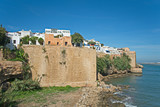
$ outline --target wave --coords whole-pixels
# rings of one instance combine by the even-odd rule
[[[124,94],[123,92],[119,91],[120,92],[115,92],[114,95],[118,95],[124,97],[125,97],[122,101],[111,99],[111,102],[114,103],[122,103],[127,107],[138,107],[132,104],[132,98],[131,97]]]

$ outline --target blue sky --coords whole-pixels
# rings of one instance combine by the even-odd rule
[[[78,32],[83,35],[85,39],[95,39],[103,43],[108,46],[119,47],[128,47],[132,50],[137,52],[137,62],[151,62],[160,61],[160,0],[1,0],[0,7],[0,22],[8,31],[29,30],[31,29],[34,32],[44,32],[44,28],[50,28],[67,29],[71,30],[71,33]]]

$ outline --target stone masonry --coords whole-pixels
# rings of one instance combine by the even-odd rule
[[[34,79],[38,79],[40,80],[40,84],[42,87],[57,86],[64,86],[69,85],[74,87],[77,86],[96,86],[96,51],[93,49],[84,48],[72,47],[51,46],[37,46],[32,45],[28,46],[23,46],[24,51],[29,54],[29,62],[32,67],[31,66],[32,74],[32,78]]]

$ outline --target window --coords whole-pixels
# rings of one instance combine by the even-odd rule
[[[48,44],[50,44],[50,41],[48,41]]]
[[[65,46],[67,46],[67,42],[65,42]]]
[[[16,40],[13,40],[13,43],[16,44]]]
[[[59,45],[59,42],[57,42],[57,45]]]

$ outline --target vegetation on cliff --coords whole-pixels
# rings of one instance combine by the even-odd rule
[[[109,70],[113,71],[114,74],[114,69],[125,71],[123,70],[130,70],[131,68],[130,61],[132,60],[128,57],[130,56],[128,56],[124,53],[121,57],[115,57],[111,60],[109,55],[107,55],[103,57],[97,57],[97,72],[101,73],[101,74],[106,76],[106,75],[110,74],[109,71]]]
[[[33,81],[31,78],[31,71],[30,66],[28,62],[28,56],[29,55],[25,54],[24,50],[20,47],[19,49],[12,50],[12,51],[6,48],[4,48],[3,52],[4,56],[7,60],[16,61],[21,61],[22,63],[22,71],[21,75],[20,75],[16,77],[15,76],[15,81],[14,79],[5,81],[6,82],[10,82],[10,86],[9,89],[8,89],[1,87],[0,88],[0,106],[5,107],[5,106],[9,106],[12,102],[13,98],[18,95],[20,91],[30,91],[40,89],[40,86],[38,81],[36,80]]]
[[[114,67],[118,70],[130,70],[131,68],[130,62],[131,60],[127,54],[126,56],[125,52],[121,57],[114,57],[113,59],[113,63]]]
[[[108,70],[110,69],[111,65],[111,60],[109,55],[104,56],[106,57],[99,57],[101,58],[97,57],[97,71],[101,73],[103,75],[108,75]]]

